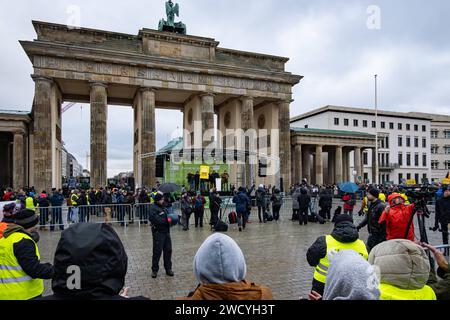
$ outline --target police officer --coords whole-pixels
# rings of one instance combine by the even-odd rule
[[[154,197],[155,202],[150,206],[149,215],[149,220],[152,226],[153,244],[152,271],[152,278],[157,278],[159,267],[159,262],[162,254],[163,254],[164,266],[167,276],[173,277],[172,264],[171,258],[172,254],[172,244],[170,234],[170,228],[172,223],[172,219],[169,215],[167,209],[164,204],[164,197],[163,193],[159,192]]]
[[[311,266],[316,268],[312,286],[312,291],[316,292],[323,296],[327,277],[328,269],[330,265],[329,258],[330,253],[342,250],[354,250],[367,260],[368,258],[368,254],[365,243],[359,239],[359,234],[357,228],[354,226],[352,216],[343,213],[336,218],[334,229],[331,235],[321,236],[316,241],[307,251],[307,260],[310,265]]]

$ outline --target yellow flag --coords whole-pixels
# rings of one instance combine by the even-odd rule
[[[210,167],[208,166],[200,166],[200,179],[205,180],[209,179]]]

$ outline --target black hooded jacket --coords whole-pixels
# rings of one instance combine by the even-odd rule
[[[350,243],[354,242],[359,239],[359,234],[357,228],[350,222],[342,222],[335,226],[331,236],[338,241],[344,243]],[[310,266],[315,267],[319,264],[320,260],[325,257],[327,253],[326,236],[320,236],[316,241],[307,251],[307,260]]]
[[[361,229],[367,225],[369,234],[374,235],[386,236],[386,230],[385,223],[379,224],[380,218],[385,209],[384,203],[379,199],[375,201],[370,203],[368,211],[363,221],[359,224],[358,229]]]
[[[55,253],[54,265],[55,269],[55,273],[52,281],[52,288],[55,295],[44,298],[46,300],[110,300],[123,299],[118,295],[125,285],[125,277],[127,272],[128,258],[122,243],[119,237],[111,226],[104,224],[93,224],[81,223],[73,226],[63,232]],[[71,267],[75,266],[79,267],[80,281],[81,288],[68,288],[68,284],[75,284],[74,278],[77,273]]]

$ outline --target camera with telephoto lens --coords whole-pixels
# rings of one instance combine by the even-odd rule
[[[439,188],[433,185],[416,185],[414,186],[402,186],[402,189],[406,191],[406,195],[410,198],[413,203],[417,203],[423,201],[427,202],[431,201],[435,197],[437,192]]]

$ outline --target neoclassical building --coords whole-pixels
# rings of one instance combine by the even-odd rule
[[[292,101],[292,87],[299,83],[302,77],[285,71],[285,65],[289,58],[221,48],[215,39],[142,29],[135,35],[83,28],[70,28],[64,25],[32,21],[38,38],[32,41],[20,41],[33,66],[34,71],[32,77],[35,83],[35,93],[32,112],[32,130],[29,135],[30,151],[30,166],[26,180],[38,189],[48,189],[61,186],[61,106],[63,102],[89,103],[91,107],[91,186],[106,185],[107,177],[107,105],[128,106],[134,110],[134,155],[134,171],[138,186],[152,186],[155,181],[155,108],[175,109],[184,112],[185,148],[207,148],[213,140],[202,139],[204,133],[218,128],[224,138],[230,130],[239,129],[272,132],[265,157],[279,158],[280,172],[267,179],[258,178],[254,166],[247,157],[243,163],[236,163],[232,175],[237,185],[248,184],[252,181],[269,183],[273,185],[281,184],[286,189],[291,185],[290,105]],[[248,150],[249,140],[245,139],[216,147],[237,150]]]

